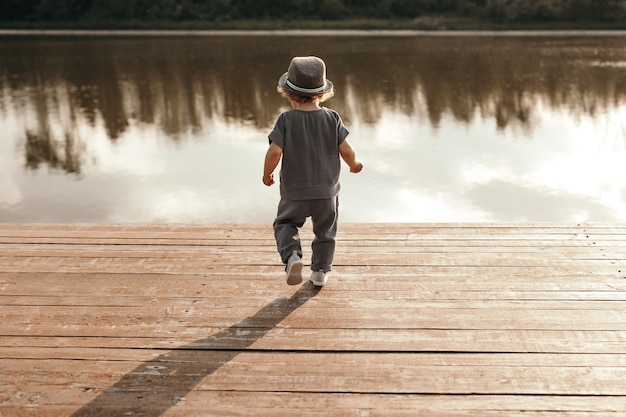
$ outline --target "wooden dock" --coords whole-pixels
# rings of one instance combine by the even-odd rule
[[[269,225],[4,225],[0,226],[0,416],[291,416],[626,416],[626,224],[351,224],[341,225],[334,271],[324,289],[316,290],[308,283],[287,287]],[[305,228],[302,237],[307,262],[311,232]]]

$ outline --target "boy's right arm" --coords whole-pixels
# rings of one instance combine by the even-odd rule
[[[339,146],[339,152],[341,156],[344,161],[350,168],[350,172],[354,173],[358,173],[362,170],[363,166],[362,162],[357,159],[356,153],[346,138]]]
[[[263,182],[265,185],[270,186],[274,184],[275,182],[273,173],[277,166],[280,161],[282,154],[282,150],[279,146],[272,142],[266,154],[264,165]]]

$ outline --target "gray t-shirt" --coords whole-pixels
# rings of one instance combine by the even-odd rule
[[[323,107],[313,111],[305,111],[293,109],[285,112],[279,116],[273,129],[269,135],[269,142],[277,145],[283,150],[280,178],[280,189],[282,198],[293,200],[302,200],[332,198],[339,194],[339,177],[341,165],[338,147],[349,134],[338,113],[331,109]]]

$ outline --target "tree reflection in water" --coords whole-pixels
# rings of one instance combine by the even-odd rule
[[[323,56],[328,65],[328,77],[335,82],[337,94],[330,104],[349,123],[376,126],[386,109],[411,117],[423,117],[436,130],[444,118],[451,117],[461,124],[470,124],[477,119],[489,121],[499,130],[517,129],[530,138],[540,118],[538,108],[543,107],[566,112],[574,119],[583,115],[592,117],[624,104],[626,93],[626,77],[623,64],[626,41],[623,37],[508,37],[504,36],[362,37],[221,37],[144,38],[106,38],[0,39],[0,103],[5,117],[9,107],[18,115],[20,136],[17,140],[26,168],[35,170],[45,163],[51,168],[79,175],[84,161],[98,159],[87,151],[84,126],[101,127],[112,142],[119,141],[131,126],[152,126],[174,144],[217,125],[246,125],[258,130],[263,137],[285,104],[273,88],[292,55],[313,54]]]

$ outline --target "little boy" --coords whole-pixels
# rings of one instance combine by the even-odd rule
[[[338,114],[333,110],[319,106],[334,95],[333,83],[326,78],[326,67],[324,61],[318,57],[308,56],[293,58],[286,73],[281,76],[278,82],[278,92],[290,102],[292,109],[281,114],[269,136],[270,145],[265,158],[263,183],[269,187],[275,182],[273,172],[282,158],[280,177],[280,200],[276,219],[273,224],[277,248],[283,262],[286,266],[286,280],[289,285],[302,283],[302,251],[298,231],[304,224],[307,217],[311,217],[315,237],[312,243],[311,282],[316,286],[323,286],[331,269],[334,256],[337,227],[340,162],[340,156],[350,168],[350,172],[359,173],[364,165],[357,159],[355,151],[346,139],[349,133]]]

